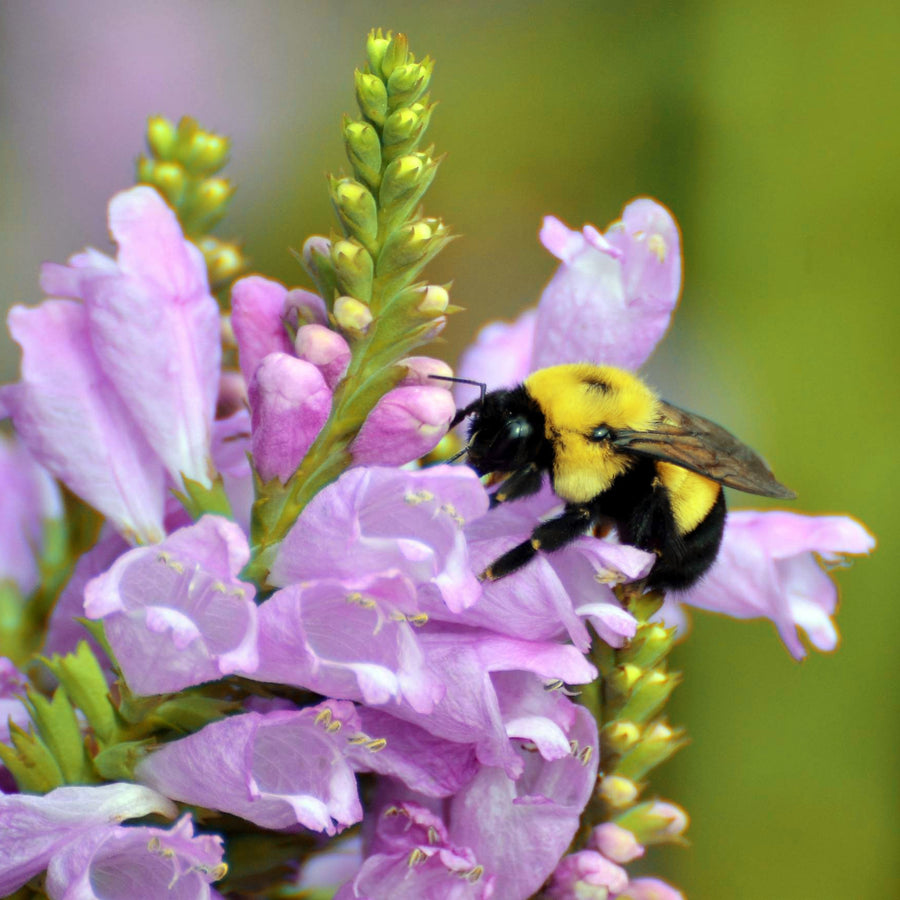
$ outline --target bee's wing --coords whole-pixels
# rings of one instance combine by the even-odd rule
[[[749,493],[783,499],[795,498],[795,493],[777,481],[768,467],[755,452],[717,424],[705,418],[660,400],[661,421],[652,431],[622,433],[613,441],[618,449],[669,462],[695,472],[719,483]]]

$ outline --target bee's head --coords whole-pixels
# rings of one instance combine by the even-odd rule
[[[469,464],[480,474],[495,472],[508,472],[519,468],[536,459],[545,439],[543,415],[523,386],[507,390],[498,390],[487,393],[482,400],[468,408],[470,419],[468,434],[467,455]]]

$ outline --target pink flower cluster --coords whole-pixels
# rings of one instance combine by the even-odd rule
[[[240,575],[249,559],[250,456],[261,479],[289,479],[329,417],[333,392],[352,359],[349,344],[330,327],[321,298],[254,276],[234,285],[232,323],[243,379],[221,373],[219,313],[207,287],[202,261],[159,196],[142,186],[113,198],[109,223],[120,250],[116,261],[91,250],[44,270],[43,286],[56,299],[11,313],[10,325],[23,350],[22,380],[0,394],[26,449],[54,476],[102,512],[113,527],[81,560],[52,617],[46,648],[65,653],[79,637],[75,616],[100,620],[129,689],[137,695],[170,694],[231,675],[311,693],[311,705],[264,699],[148,753],[135,770],[136,783],[60,788],[42,797],[0,795],[0,868],[0,891],[9,893],[46,868],[50,897],[95,896],[98,872],[112,885],[102,897],[127,897],[129,866],[147,873],[148,884],[178,885],[178,897],[218,897],[210,884],[222,874],[222,841],[195,833],[187,817],[168,830],[121,823],[153,812],[173,819],[180,804],[219,810],[274,831],[311,831],[329,839],[355,823],[364,822],[362,845],[326,845],[340,861],[337,898],[527,898],[547,883],[554,898],[585,896],[586,886],[601,886],[611,898],[679,897],[678,892],[653,879],[629,880],[621,866],[642,850],[604,825],[582,853],[564,856],[596,785],[599,761],[597,724],[588,710],[554,687],[592,682],[589,622],[601,640],[619,647],[634,634],[635,621],[616,599],[610,585],[644,576],[654,560],[641,550],[586,536],[498,582],[481,585],[474,573],[529,534],[536,519],[558,503],[551,491],[489,512],[486,490],[466,466],[398,469],[434,448],[455,413],[451,394],[426,376],[450,371],[434,359],[409,359],[407,380],[382,398],[351,447],[354,465],[309,502],[279,548],[268,577],[275,592],[262,598]],[[636,368],[665,332],[681,288],[681,257],[677,227],[665,208],[638,199],[604,235],[589,227],[579,234],[548,218],[541,240],[563,262],[537,308],[512,326],[491,325],[464,359],[461,374],[496,385],[514,383],[535,367],[581,359]],[[708,578],[675,601],[738,615],[770,617],[793,654],[802,655],[799,627],[820,650],[834,647],[835,588],[816,560],[871,550],[871,536],[850,519],[775,512],[731,515],[721,556]],[[165,494],[185,477],[207,484],[220,473],[237,521],[208,514],[191,524]],[[215,421],[216,400],[231,410],[238,395],[251,407]],[[20,677],[11,669],[1,699],[12,703]],[[357,783],[362,772],[376,785],[364,804]],[[25,592],[35,585],[32,570],[14,571]],[[49,514],[34,501],[31,525]]]

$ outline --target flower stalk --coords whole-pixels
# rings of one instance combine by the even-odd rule
[[[428,58],[416,61],[403,34],[383,34],[380,28],[370,33],[367,44],[368,65],[356,72],[356,96],[362,119],[344,121],[343,134],[352,177],[329,178],[329,191],[342,233],[330,239],[311,237],[304,250],[303,263],[327,304],[331,319],[352,349],[348,369],[334,391],[330,416],[296,472],[286,481],[257,479],[252,526],[253,557],[244,575],[262,585],[278,546],[310,499],[351,464],[350,446],[381,397],[400,383],[406,372],[398,362],[442,331],[450,307],[426,301],[429,285],[413,283],[427,263],[452,239],[441,220],[422,216],[417,209],[439,166],[430,149],[418,150],[433,111],[426,94],[434,63]]]

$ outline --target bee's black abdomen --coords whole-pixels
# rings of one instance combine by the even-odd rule
[[[720,491],[716,501],[709,513],[693,531],[681,537],[679,546],[671,546],[664,550],[647,579],[647,584],[651,589],[660,590],[669,589],[682,590],[691,586],[707,572],[715,560],[721,543],[726,515],[724,493]]]
[[[597,513],[611,518],[615,521],[621,542],[656,553],[659,558],[647,578],[647,587],[658,590],[683,589],[692,585],[710,568],[716,557],[723,532],[726,510],[723,492],[719,491],[716,501],[704,519],[689,533],[681,534],[678,530],[668,493],[660,481],[655,463],[648,459],[640,459],[629,471],[617,478],[609,490],[600,495],[592,504]]]

